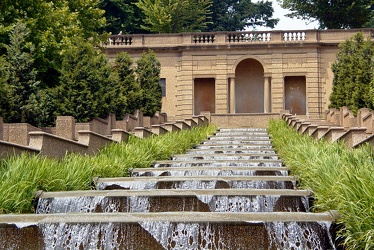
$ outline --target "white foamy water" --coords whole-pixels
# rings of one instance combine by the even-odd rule
[[[120,228],[111,223],[98,224],[84,223],[72,224],[61,223],[57,224],[44,224],[40,225],[44,236],[45,250],[66,249],[119,249],[120,246],[118,241]]]
[[[270,212],[274,211],[274,207],[280,196],[265,196],[261,195],[253,196],[218,196],[202,195],[198,195],[199,200],[209,205],[210,211],[215,212]]]
[[[203,250],[218,249],[227,249],[227,247],[219,238],[219,233],[210,226],[209,223],[203,223],[206,225],[202,225],[198,223],[180,223],[160,222],[156,222],[141,222],[140,225],[152,235],[165,249],[182,250],[192,249],[194,250],[199,249]]]
[[[289,249],[300,250],[311,249],[315,250],[336,249],[331,239],[331,235],[329,234],[330,222],[309,223],[295,222],[266,222],[265,226],[268,233],[271,244],[278,249]],[[321,240],[320,236],[324,234],[328,234],[328,246],[326,246],[326,242]]]

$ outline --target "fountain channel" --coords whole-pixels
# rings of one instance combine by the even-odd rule
[[[202,143],[184,154],[171,156],[171,160],[155,162],[151,168],[139,169],[132,169],[130,177],[94,179],[97,190],[61,192],[39,192],[36,196],[36,214],[29,216],[24,215],[4,216],[0,215],[0,242],[4,242],[4,249],[20,249],[26,245],[31,249],[267,249],[335,249],[333,238],[334,234],[332,224],[337,216],[335,212],[317,213],[310,212],[311,190],[298,190],[296,185],[297,177],[289,176],[289,171],[271,146],[271,140],[265,129],[240,128],[242,129],[222,129]]]

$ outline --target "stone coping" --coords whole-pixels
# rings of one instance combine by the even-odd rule
[[[69,213],[47,214],[17,214],[0,215],[0,225],[6,225],[13,224],[20,228],[30,226],[41,224],[64,223],[124,223],[155,222],[173,222],[192,223],[192,222],[203,223],[258,223],[278,221],[279,222],[314,222],[316,221],[331,222],[339,218],[339,214],[335,211],[331,211],[320,213],[296,212],[247,212],[230,213],[222,212],[217,213],[207,212],[178,212],[146,213],[110,213],[106,214],[100,213]]]
[[[189,149],[185,152],[187,153],[192,152],[190,153],[201,152],[220,151],[222,151],[221,155],[222,154],[233,154],[229,152],[235,152],[235,155],[237,151],[243,151],[244,153],[247,151],[254,152],[252,153],[257,154],[257,152],[272,152],[270,153],[262,153],[265,154],[275,154],[275,150],[266,148],[265,149],[257,148],[252,149],[240,148],[230,148],[226,149],[206,148],[199,149],[201,148],[196,148],[192,149]]]
[[[270,145],[271,139],[266,139],[268,140],[226,140],[228,141],[220,140],[204,140],[199,144],[197,145],[239,145],[239,144],[244,146],[248,145],[263,146]],[[265,143],[258,143],[260,142],[267,142]],[[237,144],[236,144],[232,142],[237,142]],[[210,136],[209,138],[213,137],[214,136]],[[252,142],[256,142],[255,144]],[[215,138],[217,138],[216,136]]]
[[[216,167],[203,167],[199,166],[197,167],[164,167],[142,168],[134,168],[129,172],[156,172],[183,171],[231,171],[229,170],[238,171],[287,171],[290,169],[287,167],[246,167],[238,166]]]
[[[297,181],[299,177],[295,176],[179,176],[169,176],[145,177],[142,176],[138,177],[129,177],[107,178],[97,178],[94,180],[96,183],[111,182],[109,183],[130,182],[159,182],[164,181],[162,182],[185,181],[225,181],[223,182],[232,181]]]
[[[18,144],[6,141],[0,140],[0,149],[2,145],[4,147],[9,147],[16,148],[22,150],[31,152],[35,153],[39,153],[40,151],[40,150],[33,148],[31,148],[31,147]]]
[[[156,196],[173,196],[182,197],[203,195],[212,196],[255,196],[259,195],[280,196],[311,196],[313,191],[307,190],[279,189],[182,189],[170,189],[148,190],[125,190],[87,190],[67,191],[49,192],[39,191],[35,196],[39,199],[57,198],[68,197],[93,197],[97,196],[104,197],[116,197],[139,196],[155,197]]]
[[[182,160],[170,160],[158,161],[153,164],[176,164],[180,163],[197,164],[205,164],[224,163],[233,163],[233,161],[232,159],[224,160],[220,159],[220,160],[215,159],[217,160],[188,160],[190,161]],[[234,163],[242,164],[245,163],[259,163],[257,164],[264,163],[279,163],[279,164],[283,163],[282,160],[266,159],[236,159]]]
[[[257,157],[261,156],[268,157],[278,157],[279,159],[279,155],[275,153],[196,153],[192,154],[174,154],[170,156],[173,157],[183,158],[196,157],[226,157],[224,156],[231,157],[235,156],[242,157]]]

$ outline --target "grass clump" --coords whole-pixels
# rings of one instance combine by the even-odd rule
[[[194,145],[200,142],[215,131],[217,127],[212,126],[195,127],[191,130],[186,130],[142,139],[132,136],[128,142],[110,144],[94,156],[88,156],[73,154],[69,154],[60,160],[52,159],[44,156],[24,154],[17,156],[13,156],[0,161],[0,213],[27,213],[34,212],[32,202],[36,190],[53,191],[86,190],[92,188],[91,184],[94,177],[117,177],[128,176],[129,168],[149,167],[153,161],[167,159],[173,154],[183,153]]]
[[[271,121],[269,124],[269,132],[272,137],[273,144],[279,155],[284,161],[286,165],[290,167],[292,174],[300,177],[299,186],[304,189],[312,189],[315,197],[314,211],[338,210],[343,217],[337,222],[342,225],[342,229],[338,233],[340,237],[344,240],[344,245],[349,249],[374,249],[374,169],[373,152],[371,146],[365,145],[357,149],[347,149],[343,143],[330,143],[324,140],[315,140],[309,136],[301,135],[291,128],[290,129],[284,121]]]

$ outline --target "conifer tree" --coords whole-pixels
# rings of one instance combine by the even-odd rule
[[[162,101],[162,90],[161,86],[159,82],[160,78],[161,65],[159,61],[158,61],[154,52],[150,50],[143,53],[140,59],[137,60],[137,69],[136,67],[137,78],[140,84],[142,91],[142,101],[141,110],[145,116],[153,116],[157,111],[161,111]]]
[[[104,118],[115,110],[114,106],[116,79],[112,73],[112,68],[109,63],[108,58],[90,43],[79,38],[63,55],[60,83],[56,90],[57,110],[57,115],[70,115],[76,118],[77,122],[86,122],[96,117]]]
[[[140,109],[142,102],[142,94],[141,89],[139,83],[135,78],[135,72],[133,66],[133,61],[129,55],[125,52],[121,52],[116,55],[114,70],[118,76],[117,98],[116,111],[116,116],[119,117],[123,116],[125,114],[133,114],[136,109]]]
[[[330,97],[330,107],[338,108],[343,106],[347,106],[354,112],[363,107],[372,108],[374,107],[373,103],[374,99],[370,93],[372,81],[374,74],[373,62],[374,48],[373,43],[368,39],[364,38],[363,33],[359,32],[356,35],[339,45],[340,50],[337,54],[337,58],[332,67],[332,70],[334,74],[333,85],[333,91]]]
[[[26,42],[26,38],[29,34],[29,30],[23,22],[18,22],[10,35],[10,45],[4,45],[7,53],[2,57],[0,69],[0,75],[2,79],[0,82],[2,86],[1,88],[3,92],[2,103],[2,114],[1,114],[6,122],[24,122],[33,123],[33,118],[36,117],[30,104],[30,99],[37,93],[39,85],[39,81],[36,80],[37,70],[33,66],[34,61],[33,56],[34,47],[32,43]]]

